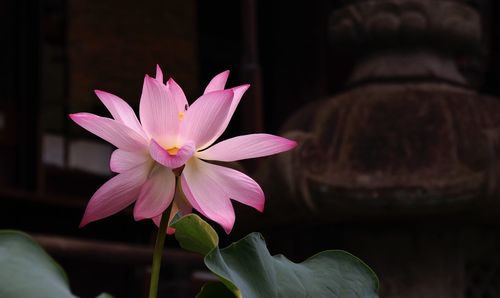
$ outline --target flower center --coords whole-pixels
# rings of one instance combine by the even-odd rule
[[[171,148],[166,150],[167,151],[169,155],[174,156],[178,153],[179,149],[180,148],[174,147]]]
[[[185,113],[182,111],[178,113],[179,120],[181,120],[181,122],[184,118]]]

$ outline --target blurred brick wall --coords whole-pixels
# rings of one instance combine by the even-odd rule
[[[68,65],[69,81],[70,111],[92,111],[99,103],[93,92],[94,88],[108,91],[121,97],[137,108],[142,88],[143,74],[154,75],[156,63],[161,65],[167,77],[171,75],[184,89],[187,96],[197,93],[198,66],[196,20],[196,4],[194,0],[162,0],[142,2],[131,0],[106,0],[100,1],[68,0],[68,27],[67,36],[69,61]]]

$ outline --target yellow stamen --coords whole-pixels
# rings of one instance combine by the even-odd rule
[[[174,155],[174,156],[178,153],[179,149],[180,148],[174,147],[171,148],[166,150],[167,151],[169,155]]]
[[[184,114],[186,114],[182,111],[178,113],[179,120],[183,120],[184,118]]]

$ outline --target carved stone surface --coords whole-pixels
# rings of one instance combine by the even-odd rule
[[[459,2],[453,1],[419,0],[369,0],[367,1],[359,1],[346,6],[332,13],[329,22],[329,31],[335,45],[347,44],[351,47],[355,45],[375,44],[380,47],[391,47],[395,45],[410,44],[429,44],[434,48],[441,48],[450,49],[450,44],[461,47],[461,51],[472,47],[476,49],[481,38],[481,24],[479,14],[473,9]]]
[[[282,177],[290,193],[283,196],[282,191],[277,197],[286,197],[285,201],[274,202],[270,209],[293,208],[287,203],[295,202],[295,214],[314,214],[323,221],[376,215],[435,214],[468,208],[473,204],[478,205],[496,191],[496,172],[492,166],[496,159],[497,145],[496,128],[500,126],[500,101],[479,94],[470,88],[451,54],[468,46],[472,48],[480,46],[480,20],[477,12],[462,2],[419,0],[356,1],[333,13],[330,22],[330,30],[334,38],[349,40],[353,49],[357,42],[379,43],[382,47],[365,47],[363,57],[357,61],[349,80],[352,87],[341,94],[309,104],[291,117],[283,130],[286,135],[299,141],[298,149],[276,159],[269,172],[273,182],[277,189],[281,187],[274,177]],[[409,39],[420,46],[408,47]],[[440,45],[430,41],[441,39]]]
[[[360,208],[369,209],[371,213],[382,212],[388,208],[404,212],[412,210],[423,210],[433,205],[433,212],[459,206],[486,195],[488,181],[496,181],[490,174],[492,140],[487,139],[487,131],[500,125],[500,103],[494,99],[480,96],[466,89],[433,83],[409,84],[370,85],[358,88],[321,102],[314,103],[299,116],[291,119],[285,129],[290,137],[298,139],[300,147],[289,154],[290,172],[289,186],[299,203],[326,217],[331,216],[331,212],[342,213]]]
[[[456,54],[477,58],[481,43],[480,19],[477,13],[462,1],[436,0],[353,0],[331,15],[329,27],[335,46],[345,46],[349,57],[357,58],[344,92],[321,99],[314,98],[289,119],[283,130],[284,135],[298,141],[298,148],[274,158],[262,172],[261,180],[268,196],[262,227],[270,230],[268,234],[296,250],[316,245],[322,249],[334,247],[348,250],[366,261],[377,273],[381,282],[380,297],[395,298],[437,297],[441,298],[496,297],[488,280],[498,281],[489,271],[471,274],[470,263],[480,271],[498,260],[493,253],[485,253],[476,261],[470,262],[467,257],[471,247],[484,248],[483,235],[478,233],[491,223],[493,235],[498,235],[498,220],[500,213],[500,100],[480,94],[474,90],[457,62]],[[474,238],[464,238],[464,227],[474,225]],[[477,290],[473,296],[467,289],[466,282]],[[293,226],[287,231],[279,227]],[[491,251],[498,251],[497,243]]]
[[[440,81],[460,85],[468,85],[467,80],[460,71],[452,58],[427,50],[414,50],[410,52],[402,51],[395,51],[385,52],[374,55],[362,60],[356,64],[349,79],[348,84],[358,84],[362,82],[368,82],[377,80],[391,82],[391,80],[427,80]]]

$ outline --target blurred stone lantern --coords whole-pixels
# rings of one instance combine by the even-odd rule
[[[498,249],[499,241],[481,242],[489,237],[482,225],[494,226],[498,221],[498,155],[497,141],[500,129],[500,100],[477,93],[475,89],[484,51],[480,13],[462,1],[412,0],[368,0],[364,1],[345,1],[342,7],[331,14],[328,29],[334,47],[349,51],[357,58],[344,92],[306,105],[290,118],[283,131],[284,135],[300,141],[298,149],[274,159],[271,166],[262,171],[269,198],[266,215],[273,225],[315,224],[335,238],[334,244],[351,250],[367,260],[381,277],[381,297],[479,297],[468,289],[475,286],[469,274],[482,274],[467,271],[468,265],[477,263],[473,256]],[[500,292],[494,295],[485,297],[500,297]],[[474,241],[476,248],[469,249]]]

